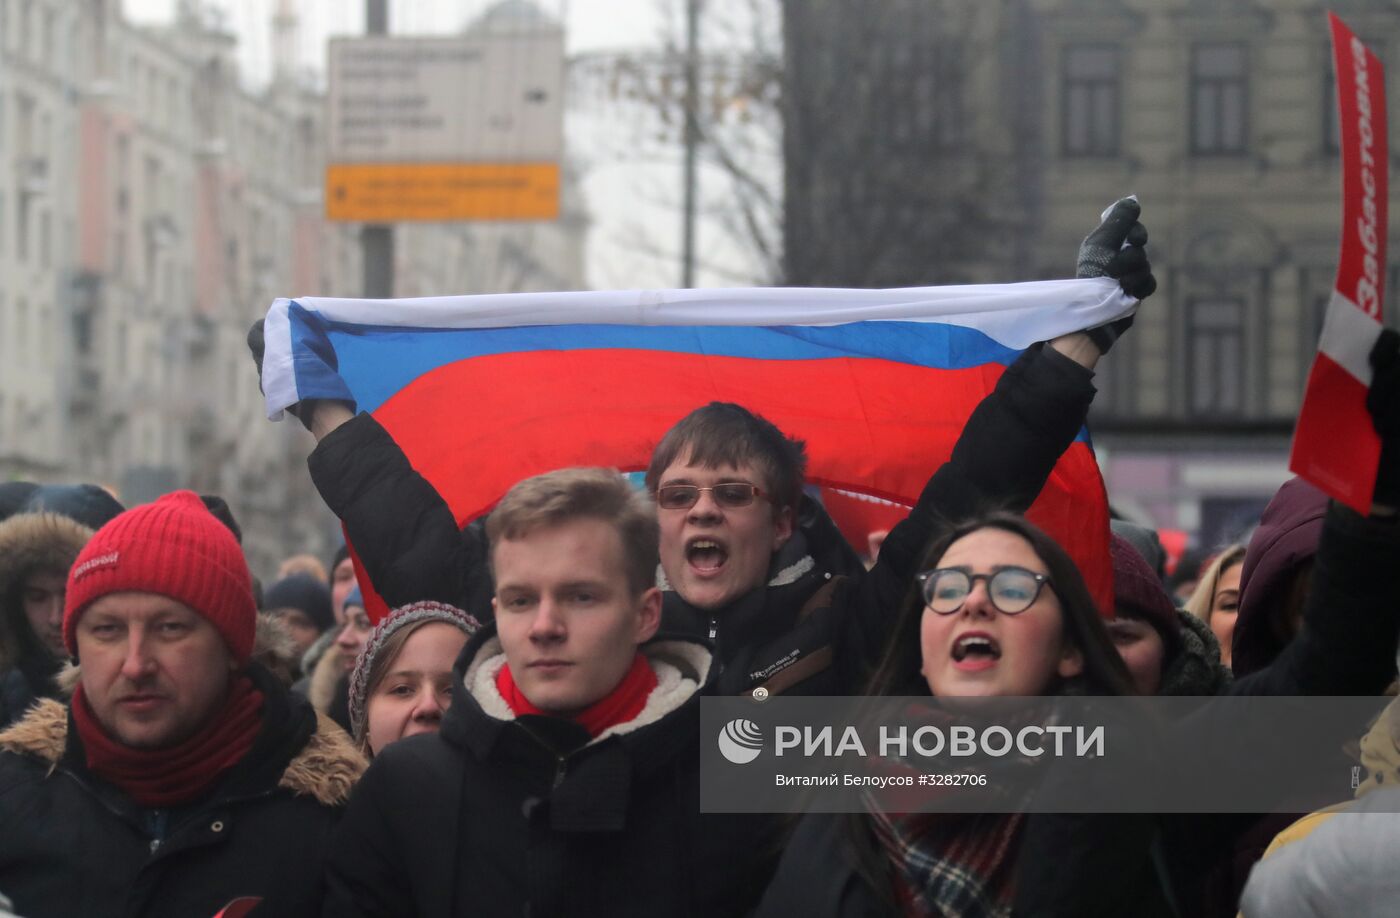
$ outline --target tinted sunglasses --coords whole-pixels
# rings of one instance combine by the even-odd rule
[[[753,484],[740,482],[718,484],[712,487],[701,487],[690,485],[668,485],[657,488],[656,501],[660,508],[670,510],[688,509],[696,505],[702,492],[710,492],[714,503],[723,508],[738,508],[751,505],[757,497],[767,497],[762,490]]]

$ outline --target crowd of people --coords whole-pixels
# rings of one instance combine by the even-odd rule
[[[314,482],[355,546],[363,583],[344,548],[324,567],[312,556],[291,557],[265,588],[252,576],[227,502],[184,490],[129,509],[93,485],[0,484],[0,898],[15,916],[300,916],[636,915],[1231,916],[1384,914],[1396,891],[1386,843],[1400,828],[1385,804],[1400,776],[1400,709],[1390,709],[1362,740],[1357,799],[1300,820],[1255,814],[923,814],[885,811],[789,816],[701,811],[699,699],[715,695],[1067,696],[1382,695],[1395,683],[1400,606],[1400,343],[1392,331],[1376,347],[1369,409],[1384,446],[1370,514],[1342,507],[1299,479],[1283,485],[1246,544],[1221,547],[1204,565],[1184,606],[1170,597],[1151,531],[1116,523],[1111,542],[1115,607],[1106,618],[1066,550],[1023,516],[1086,420],[1096,362],[1130,324],[1123,320],[1032,346],[1013,363],[967,421],[948,461],[935,468],[911,513],[885,536],[873,564],[856,554],[806,489],[804,445],[739,404],[709,403],[681,419],[658,442],[641,490],[611,469],[566,468],[517,482],[487,517],[464,528],[375,419],[339,402],[300,403],[294,413],[318,440],[308,462]],[[1122,201],[1080,249],[1079,276],[1111,276],[1139,300],[1155,289],[1135,201]],[[383,597],[391,612],[371,622],[361,587]]]

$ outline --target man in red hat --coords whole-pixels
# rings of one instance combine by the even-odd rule
[[[62,633],[64,645],[80,664],[79,684],[69,704],[47,699],[0,736],[0,883],[22,916],[212,916],[234,899],[262,900],[257,914],[311,915],[320,908],[321,850],[364,762],[345,737],[252,660],[256,616],[250,572],[234,536],[192,492],[181,491],[121,514],[97,531],[68,571]]]

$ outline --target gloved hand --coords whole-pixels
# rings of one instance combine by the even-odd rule
[[[262,372],[265,349],[264,319],[259,319],[252,324],[247,335],[247,343],[255,363],[258,374],[258,380],[260,393],[264,391],[262,380]],[[288,406],[285,410],[300,421],[306,429],[311,430],[311,418],[309,413],[300,411],[301,404]]]
[[[1123,198],[1116,202],[1100,225],[1084,239],[1079,249],[1076,276],[1080,278],[1109,277],[1117,279],[1126,294],[1140,300],[1149,296],[1156,290],[1156,281],[1145,253],[1148,232],[1138,220],[1141,210],[1139,203],[1131,198]],[[1087,332],[1101,352],[1106,353],[1119,336],[1132,324],[1134,316],[1130,315]]]
[[[1382,440],[1381,456],[1372,502],[1393,509],[1400,509],[1400,333],[1388,328],[1382,330],[1369,356],[1373,377],[1366,403],[1376,429]]]
[[[247,335],[247,343],[255,363],[259,378],[259,384],[260,392],[263,391],[262,382],[262,367],[265,351],[265,338],[264,327],[266,322],[262,319],[257,319],[250,328]]]

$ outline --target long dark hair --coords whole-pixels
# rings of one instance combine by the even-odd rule
[[[919,571],[935,568],[953,542],[984,528],[999,529],[1022,537],[1047,567],[1051,587],[1060,601],[1064,638],[1083,655],[1083,673],[1068,680],[1059,680],[1044,694],[1134,695],[1133,682],[1108,633],[1094,601],[1075,563],[1053,538],[1020,515],[999,511],[978,516],[953,526],[932,541],[923,556]],[[930,692],[921,673],[920,625],[925,605],[917,582],[912,583],[906,596],[894,632],[865,692],[869,695],[921,695]]]
[[[36,568],[26,572],[25,576],[19,577],[0,602],[0,664],[6,663],[22,673],[36,695],[56,693],[57,685],[54,678],[64,663],[35,632],[23,608],[24,586],[28,577],[38,573],[51,573],[61,578],[66,572],[59,570]]]
[[[1025,539],[1045,566],[1061,607],[1064,638],[1081,653],[1084,665],[1080,676],[1057,680],[1045,694],[1135,695],[1132,680],[1107,631],[1093,599],[1075,563],[1055,540],[1020,515],[996,510],[953,525],[929,543],[918,570],[935,568],[953,542],[985,528],[1004,530]],[[871,678],[866,693],[870,695],[924,695],[930,692],[921,671],[920,625],[925,605],[917,581],[910,588],[885,654]],[[841,833],[846,850],[857,872],[886,905],[896,905],[890,881],[890,864],[873,835],[870,816],[851,812],[841,817]]]

